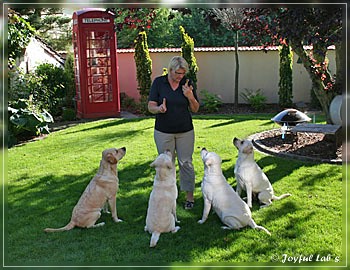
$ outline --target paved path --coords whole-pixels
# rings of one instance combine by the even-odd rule
[[[122,115],[119,117],[128,119],[133,118],[138,118],[138,116],[132,113],[125,111],[121,111],[120,115]]]
[[[73,121],[69,121],[55,122],[49,125],[51,133],[52,132],[57,131],[63,129],[74,126],[78,124],[83,123],[95,121],[102,120],[102,118],[98,119],[80,119]],[[129,119],[138,118],[138,116],[129,112],[125,111],[121,111],[120,116],[118,118]],[[118,119],[117,118],[113,118],[116,119]]]

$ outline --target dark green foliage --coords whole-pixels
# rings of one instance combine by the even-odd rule
[[[149,54],[147,42],[147,36],[145,31],[141,31],[138,35],[135,41],[135,53],[134,57],[136,65],[137,78],[138,84],[138,89],[140,93],[141,97],[141,104],[144,108],[144,106],[148,98],[149,93],[152,82],[151,78],[152,70],[152,61]],[[146,111],[146,107],[143,109]]]
[[[30,95],[39,88],[42,88],[42,84],[43,78],[34,73],[35,72],[26,73],[22,70],[14,66],[13,69],[9,70],[9,76],[8,99],[9,102],[18,100],[19,99],[29,99]]]
[[[62,120],[65,121],[71,121],[76,120],[76,113],[75,109],[71,108],[63,108],[62,116]]]
[[[182,50],[182,56],[187,62],[189,66],[189,70],[187,74],[187,75],[193,82],[195,89],[197,89],[197,80],[196,73],[198,72],[198,68],[194,54],[194,42],[192,38],[186,33],[184,28],[180,25],[180,31],[182,35],[183,42],[181,46]]]
[[[66,107],[73,108],[74,108],[74,98],[76,93],[75,84],[74,65],[74,60],[73,55],[72,53],[68,53],[66,58],[64,70],[65,76],[66,78],[64,82],[65,88],[66,98],[65,103],[66,101]]]
[[[45,40],[46,44],[47,43],[56,50],[63,50],[67,47],[71,45],[72,37],[72,24],[70,24],[72,18],[67,16],[63,13],[63,8],[54,7],[46,8],[36,6],[35,8],[14,8],[14,11],[18,12],[36,30],[36,34]]]
[[[72,78],[67,76],[67,72],[62,68],[49,64],[43,64],[38,66],[34,72],[26,73],[19,69],[14,69],[9,72],[9,81],[8,98],[9,102],[18,100],[19,99],[31,99],[38,109],[44,109],[50,112],[54,117],[62,114],[62,107],[72,107],[73,103],[71,99],[72,92],[70,92],[70,97],[66,96],[66,87],[72,87]],[[69,90],[74,92],[74,89]]]
[[[42,77],[42,82],[41,87],[33,90],[33,102],[38,103],[40,108],[48,110],[53,116],[61,115],[62,111],[62,107],[65,103],[66,91],[65,86],[66,78],[64,69],[50,64],[45,63],[38,66],[35,72],[37,76]]]
[[[52,123],[53,119],[49,112],[45,110],[39,111],[30,100],[21,99],[17,101],[10,103],[10,106],[8,106],[8,147],[11,147],[19,141],[43,134],[48,134],[49,132],[48,123]]]
[[[122,92],[120,94],[120,99],[121,109],[124,111],[126,111],[134,113],[140,113],[140,108],[139,110],[140,104],[136,103],[134,98],[128,96],[126,93]]]
[[[23,55],[23,50],[28,44],[31,37],[35,34],[35,29],[27,22],[24,19],[9,11],[8,34],[8,45],[9,67],[13,67],[17,58]]]
[[[131,48],[133,44],[133,40],[141,26],[146,31],[148,39],[148,44],[149,48],[175,48],[181,46],[181,35],[178,31],[179,26],[182,25],[190,36],[194,39],[196,46],[232,46],[234,41],[235,36],[233,32],[227,30],[219,24],[214,23],[209,13],[210,8],[186,8],[187,12],[183,12],[179,9],[163,8],[148,9],[144,8],[133,9],[127,8],[116,8],[117,15],[115,20],[118,30],[117,34],[118,48]]]
[[[280,78],[279,83],[279,92],[278,90],[279,98],[279,103],[280,107],[284,108],[291,107],[293,103],[292,101],[293,95],[293,84],[292,80],[293,64],[293,54],[289,45],[284,44],[280,47],[279,52],[279,57],[280,61],[279,74]]]
[[[314,91],[311,88],[310,93],[310,104],[311,108],[320,110],[321,109],[322,109],[320,102],[317,97]]]
[[[335,45],[337,51],[337,55],[342,55],[341,59],[345,59],[345,52],[342,48],[344,33],[343,27],[344,21],[345,9],[337,5],[328,7],[288,8],[277,8],[267,9],[255,8],[250,9],[245,13],[246,19],[245,30],[249,29],[252,36],[256,36],[256,42],[262,37],[270,36],[275,44],[280,44],[281,41],[287,41],[294,51],[300,58],[304,67],[308,73],[312,81],[312,89],[320,103],[323,111],[327,117],[327,123],[331,123],[329,110],[329,106],[334,96],[344,87],[342,71],[345,70],[344,66],[345,60],[337,62],[337,73],[335,76],[330,72],[326,58],[326,54],[328,46]],[[312,53],[306,51],[303,45],[313,45]],[[270,42],[263,45],[274,45]]]
[[[222,104],[222,102],[219,96],[210,92],[206,90],[203,90],[200,92],[201,96],[201,104],[202,110],[209,113],[213,112],[217,112],[219,108]]]
[[[9,77],[8,98],[9,102],[15,101],[19,99],[31,99],[38,109],[44,109],[50,112],[54,116],[58,116],[62,114],[62,107],[75,108],[74,104],[75,88],[73,64],[73,59],[71,54],[68,54],[65,64],[65,70],[52,64],[45,63],[40,65],[32,72],[26,73],[22,70],[14,66],[9,72]]]
[[[211,46],[215,47],[230,46],[234,46],[235,42],[235,33],[232,31],[227,31],[227,29],[216,20],[214,18],[211,12],[211,8],[188,8],[189,13],[183,13],[179,20],[179,25],[181,25],[185,28],[187,33],[193,38],[195,43],[197,47],[207,47]]]
[[[264,109],[266,105],[265,102],[266,102],[266,98],[262,93],[261,89],[259,89],[255,91],[249,89],[245,89],[245,92],[243,92],[239,95],[258,112]]]

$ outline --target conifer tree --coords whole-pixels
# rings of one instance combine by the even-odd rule
[[[198,72],[198,68],[194,54],[194,42],[192,38],[186,33],[184,27],[180,26],[180,30],[182,35],[183,42],[181,47],[182,49],[182,56],[187,62],[189,66],[189,70],[187,75],[193,82],[195,89],[197,89],[197,80],[196,73]]]
[[[279,49],[279,56],[280,61],[279,74],[280,78],[279,83],[279,104],[282,108],[291,107],[292,105],[293,92],[292,94],[293,87],[292,77],[293,59],[293,54],[289,45],[283,44]]]
[[[147,111],[146,104],[152,82],[151,80],[152,68],[152,61],[149,54],[147,40],[147,36],[145,31],[141,31],[138,35],[135,41],[135,52],[134,56],[136,67],[138,85],[138,89],[141,97],[141,107],[145,106],[144,110]]]

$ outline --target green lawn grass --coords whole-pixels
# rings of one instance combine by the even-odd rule
[[[316,256],[326,256],[330,253],[333,263],[336,256],[344,264],[342,232],[344,232],[342,199],[344,194],[341,166],[306,162],[270,156],[255,152],[255,158],[269,178],[277,195],[289,192],[292,196],[283,200],[275,202],[269,207],[260,210],[257,203],[253,205],[252,214],[257,224],[264,226],[272,233],[271,237],[262,232],[248,228],[237,231],[222,230],[220,220],[212,212],[205,224],[200,225],[196,222],[201,218],[203,203],[200,187],[203,174],[203,166],[199,151],[204,147],[219,154],[223,160],[222,169],[229,183],[235,188],[234,165],[237,158],[237,151],[231,142],[234,137],[243,138],[255,133],[277,127],[270,119],[273,115],[263,114],[222,116],[194,116],[194,123],[196,136],[194,162],[196,175],[195,206],[191,212],[182,208],[185,197],[183,193],[179,194],[177,211],[181,229],[177,234],[162,234],[156,248],[149,248],[150,235],[144,231],[145,217],[155,172],[149,165],[157,156],[153,135],[154,118],[100,120],[79,125],[52,133],[47,138],[9,149],[7,162],[8,176],[5,197],[7,203],[5,215],[5,265],[11,266],[46,265],[54,266],[73,265],[107,266],[134,265],[187,265],[191,264],[250,265],[296,265],[290,262],[282,263],[283,256],[314,256],[312,264],[316,263]],[[110,147],[127,147],[127,153],[118,165],[120,187],[117,197],[118,216],[125,222],[115,224],[109,215],[103,214],[100,220],[106,222],[105,226],[93,229],[76,228],[70,231],[57,233],[43,233],[45,227],[61,227],[69,222],[72,210],[86,186],[97,171],[102,151]]]

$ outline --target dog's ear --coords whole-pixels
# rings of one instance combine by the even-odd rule
[[[170,150],[168,149],[164,151],[164,153],[172,158],[172,154]]]
[[[153,161],[150,165],[150,167],[155,167],[156,165],[156,161]]]
[[[236,136],[233,140],[233,145],[238,149],[239,148],[238,144],[241,142],[243,142],[238,138]]]
[[[117,160],[112,153],[108,153],[106,158],[109,163],[112,164],[116,164],[117,162]]]

